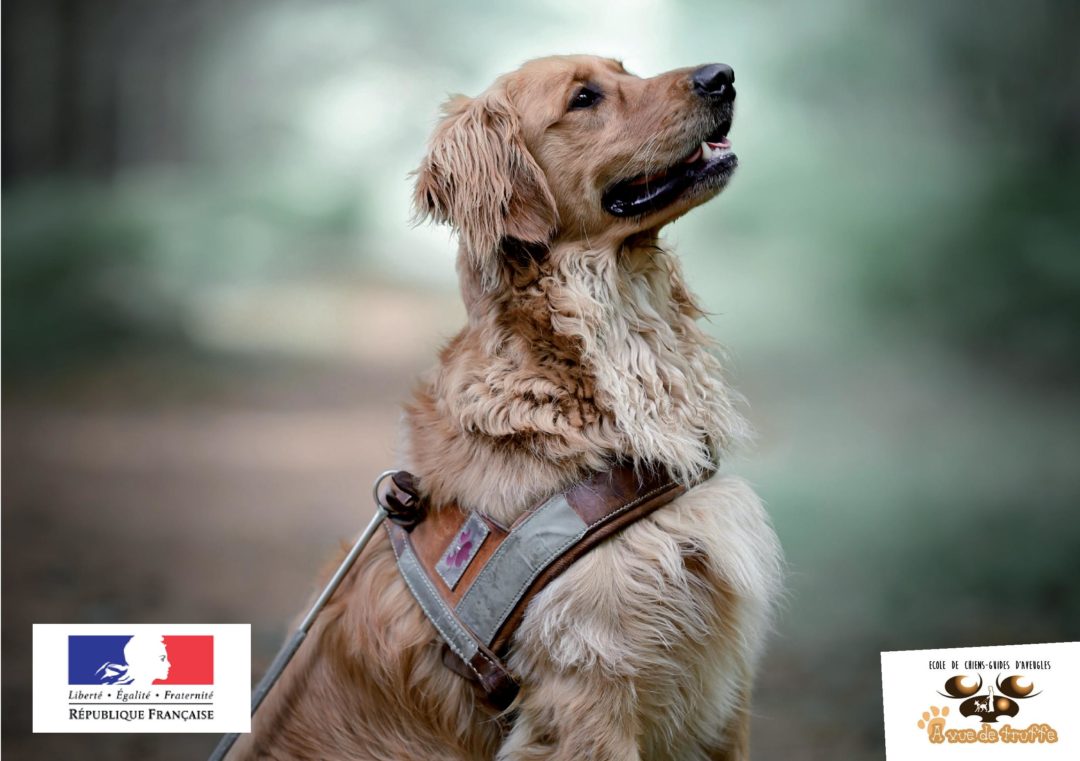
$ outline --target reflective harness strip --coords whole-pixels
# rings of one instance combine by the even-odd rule
[[[579,515],[572,510],[564,495],[560,494],[544,503],[509,533],[456,607],[456,611],[466,625],[483,641],[490,644],[515,605],[521,600],[532,581],[568,548],[582,538],[587,527]]]

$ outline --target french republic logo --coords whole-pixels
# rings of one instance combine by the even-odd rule
[[[214,637],[209,635],[141,635],[69,635],[68,640],[68,684],[73,685],[213,685],[214,667]]]
[[[246,625],[34,625],[34,732],[232,732],[249,730],[250,660],[250,627]]]
[[[1074,686],[1080,678],[1080,643],[1053,644],[945,650],[882,653],[882,671],[886,732],[886,752],[888,760],[938,757],[980,757],[994,747],[995,758],[1048,759],[1080,758],[1080,743],[1072,726],[1075,710]]]

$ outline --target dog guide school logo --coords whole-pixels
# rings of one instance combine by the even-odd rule
[[[951,712],[950,706],[931,706],[916,723],[918,729],[924,731],[930,743],[983,743],[1050,744],[1058,742],[1058,731],[1047,723],[1033,723],[1023,729],[1007,723],[999,724],[1001,717],[1016,718],[1022,708],[1020,702],[1034,698],[1043,693],[1035,691],[1035,682],[1022,674],[1007,675],[999,673],[992,684],[986,686],[981,672],[974,675],[958,674],[947,679],[938,694],[945,698],[960,702],[955,711],[965,719],[975,717],[981,721],[976,727],[948,727],[946,723]],[[989,665],[999,665],[1008,667],[1007,663]]]

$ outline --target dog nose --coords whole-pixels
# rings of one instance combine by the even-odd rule
[[[735,99],[734,72],[732,68],[724,64],[713,63],[702,66],[695,70],[691,76],[693,87],[698,94],[709,99],[715,98],[725,102],[729,102]]]

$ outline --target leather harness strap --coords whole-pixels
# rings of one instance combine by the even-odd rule
[[[443,659],[452,669],[478,683],[489,705],[500,711],[510,706],[520,685],[503,661],[509,645],[530,601],[549,583],[600,542],[681,495],[686,489],[667,474],[620,465],[594,474],[526,511],[511,527],[504,527],[480,514],[451,503],[428,510],[417,495],[415,478],[403,471],[395,475],[387,501],[392,507],[387,528],[401,573],[410,590],[453,654]]]

